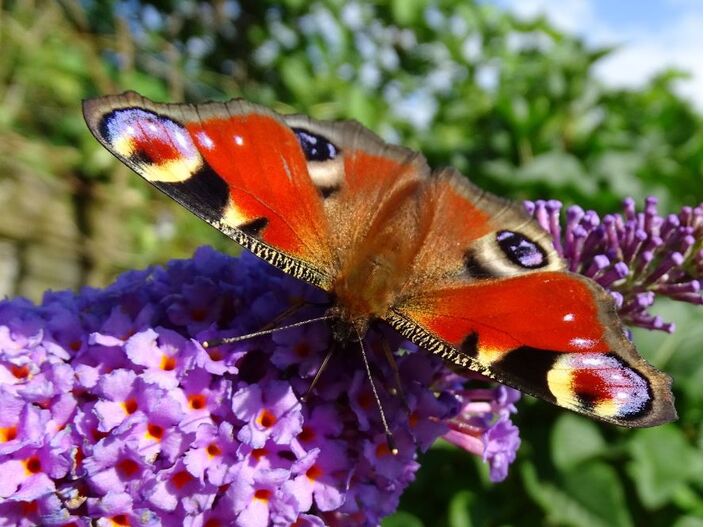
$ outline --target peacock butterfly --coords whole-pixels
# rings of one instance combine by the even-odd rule
[[[351,335],[364,336],[371,321],[382,321],[419,346],[436,355],[455,371],[477,372],[552,403],[600,420],[630,427],[652,426],[676,419],[669,377],[647,364],[627,338],[610,295],[592,280],[569,272],[551,245],[551,238],[515,204],[482,191],[453,169],[430,170],[422,154],[387,143],[356,122],[323,122],[299,115],[282,115],[243,100],[195,105],[155,103],[133,92],[84,101],[84,116],[93,134],[115,156],[164,193],[268,263],[329,293],[333,302],[327,314]]]

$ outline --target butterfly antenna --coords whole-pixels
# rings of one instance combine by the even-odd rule
[[[305,305],[305,301],[301,300],[295,300],[292,304],[277,315],[270,321],[258,330],[265,330],[272,329],[278,326],[279,323],[296,313],[299,310]]]
[[[337,345],[333,344],[325,356],[322,362],[318,368],[313,379],[302,398],[301,398],[304,403],[307,402],[311,394],[319,379],[326,367],[329,361],[337,349]]]
[[[314,318],[270,329],[263,330],[235,337],[228,337],[203,341],[201,344],[205,349],[223,345],[230,344],[257,337],[274,333],[280,331],[290,329],[333,318],[332,314]]]
[[[387,441],[388,448],[393,455],[397,455],[399,453],[398,449],[395,445],[392,434],[389,428],[383,408],[373,379],[370,366],[363,343],[363,340],[357,331],[358,342],[359,342],[363,360],[368,378],[370,383],[375,400],[378,407]]]

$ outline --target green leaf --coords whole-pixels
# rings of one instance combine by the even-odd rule
[[[615,527],[632,525],[621,481],[616,471],[608,464],[601,462],[593,462],[575,467],[565,474],[564,489],[576,499],[585,509],[593,513],[595,517],[601,518],[605,524]]]
[[[366,93],[360,88],[356,86],[351,86],[348,91],[347,98],[347,102],[348,106],[347,110],[351,116],[355,116],[355,118],[367,126],[374,128],[374,124],[378,119],[378,114],[376,113],[372,102]]]
[[[399,511],[385,518],[382,522],[382,527],[425,527],[422,521],[414,515],[408,512],[403,511]]]
[[[309,68],[301,57],[297,56],[293,56],[282,62],[281,73],[284,84],[292,91],[293,95],[305,101],[309,99],[311,95],[310,86],[310,81],[311,73]]]
[[[563,414],[557,421],[552,430],[551,441],[553,461],[557,467],[563,470],[567,470],[588,459],[596,456],[606,450],[606,444],[596,424],[582,417],[570,414]]]
[[[472,510],[474,502],[474,495],[467,491],[460,491],[454,495],[449,505],[448,515],[449,517],[449,527],[472,527],[473,524],[470,511]]]
[[[634,460],[628,465],[628,471],[636,486],[637,491],[643,503],[650,509],[656,509],[665,505],[689,482],[696,483],[701,481],[701,462],[699,450],[689,445],[682,431],[676,425],[666,425],[637,431],[628,446]]]
[[[393,0],[391,3],[391,11],[393,20],[398,24],[404,26],[410,25],[416,23],[419,19],[426,5],[425,0]]]
[[[563,187],[574,188],[585,194],[595,193],[596,189],[596,180],[585,171],[583,166],[575,156],[564,152],[554,151],[536,156],[522,166],[514,173],[513,177],[523,183],[531,181],[547,182],[555,188]]]
[[[526,490],[546,513],[546,523],[575,527],[630,527],[632,523],[626,504],[624,492],[615,469],[604,463],[594,462],[589,464],[579,466],[563,474],[559,484],[539,480],[534,467],[528,464],[522,465],[522,473]]]
[[[672,527],[701,527],[702,523],[702,517],[687,516],[679,518],[676,522],[672,524]]]

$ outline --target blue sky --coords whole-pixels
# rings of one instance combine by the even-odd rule
[[[530,18],[542,13],[560,28],[581,35],[589,42],[595,45],[619,45],[619,49],[597,66],[596,73],[605,83],[617,86],[639,86],[656,72],[668,67],[677,67],[691,73],[692,79],[678,83],[677,90],[701,107],[703,96],[704,77],[703,73],[702,4],[699,0],[487,0],[509,8],[521,17]]]

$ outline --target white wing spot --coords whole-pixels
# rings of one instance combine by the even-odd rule
[[[584,358],[583,360],[583,364],[593,366],[598,366],[602,364],[604,360],[597,358]]]
[[[210,150],[213,148],[214,144],[213,140],[208,136],[206,132],[202,131],[198,131],[196,135],[199,142],[205,149]]]
[[[594,340],[593,339],[589,339],[581,338],[578,337],[571,340],[570,343],[574,346],[581,349],[591,348],[594,344]]]
[[[571,322],[574,321],[575,317],[576,316],[572,313],[568,313],[570,314],[566,314],[563,318],[563,321],[567,322]]]
[[[235,135],[234,137],[234,141],[236,145],[241,146],[244,144],[244,139],[239,135]]]
[[[629,394],[625,392],[617,392],[616,394],[616,398],[622,400],[629,399]]]
[[[188,147],[189,143],[183,132],[179,131],[178,130],[175,135],[177,143],[184,149]]]

